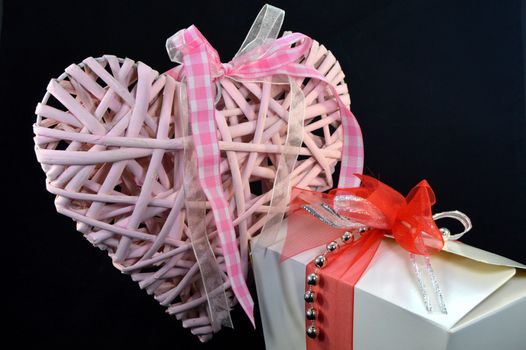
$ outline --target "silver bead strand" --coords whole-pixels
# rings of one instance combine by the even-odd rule
[[[318,313],[315,306],[316,294],[313,290],[313,286],[319,286],[320,280],[318,272],[322,268],[326,266],[327,262],[327,254],[333,253],[341,246],[353,241],[356,234],[362,234],[368,230],[366,227],[361,227],[352,233],[347,231],[338,239],[327,244],[325,252],[314,259],[314,263],[315,267],[314,272],[308,275],[306,281],[308,287],[305,292],[304,298],[307,305],[305,316],[310,323],[306,330],[306,334],[309,338],[314,339],[319,335],[319,331],[316,325],[316,320],[318,317]]]
[[[315,339],[318,335],[318,331],[315,324],[316,314],[314,304],[315,298],[315,294],[312,288],[319,283],[318,267],[315,267],[314,272],[307,277],[307,281],[308,289],[306,292],[304,297],[307,304],[306,318],[310,321],[310,326],[308,326],[306,332],[307,336],[311,338],[311,339]]]

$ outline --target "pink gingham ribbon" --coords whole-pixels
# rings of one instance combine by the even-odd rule
[[[229,77],[238,80],[260,80],[267,77],[280,76],[316,79],[325,83],[338,103],[342,116],[344,142],[339,187],[352,187],[359,184],[353,174],[362,172],[363,162],[363,148],[361,131],[355,117],[340,98],[334,85],[315,69],[298,63],[310,51],[312,39],[300,33],[291,33],[269,43],[265,43],[235,58],[229,63],[221,63],[218,53],[194,25],[179,32],[167,40],[167,48],[172,60],[184,64],[167,72],[178,80],[186,79],[191,129],[195,146],[199,181],[212,209],[225,260],[226,269],[234,294],[253,324],[253,300],[249,292],[245,281],[232,218],[223,188],[220,173],[220,154],[217,137],[217,128],[215,120],[215,80]]]

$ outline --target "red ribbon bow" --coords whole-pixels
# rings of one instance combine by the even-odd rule
[[[429,256],[441,250],[444,244],[443,236],[433,220],[431,207],[435,204],[435,195],[427,181],[423,180],[413,188],[405,198],[398,192],[389,186],[374,178],[364,175],[355,175],[361,179],[361,187],[354,188],[334,189],[327,194],[296,188],[292,190],[292,199],[289,212],[289,229],[282,253],[284,259],[291,257],[301,252],[321,245],[340,236],[343,230],[356,228],[364,226],[377,233],[390,234],[402,248],[414,254]],[[305,215],[312,216],[303,209],[305,205],[320,208],[322,203],[334,208],[335,212],[345,218],[339,223],[344,223],[347,227],[333,227],[326,225],[323,230],[316,230],[307,232],[303,229],[290,228],[300,221],[305,222]]]
[[[435,196],[427,181],[423,180],[413,188],[405,198],[397,191],[376,179],[368,176],[355,175],[361,179],[361,186],[356,188],[333,189],[329,194],[293,188],[288,220],[288,231],[282,252],[282,260],[286,259],[306,250],[320,246],[340,237],[344,230],[354,231],[362,227],[369,227],[360,239],[350,240],[336,252],[332,254],[331,263],[319,271],[312,262],[306,266],[306,275],[317,272],[324,283],[323,288],[314,290],[318,299],[334,301],[323,303],[323,317],[317,320],[316,327],[326,336],[318,337],[315,341],[307,340],[307,350],[315,350],[352,348],[353,340],[354,287],[370,264],[385,234],[391,234],[400,246],[412,253],[422,255],[431,255],[441,250],[444,244],[443,236],[432,218],[431,208],[435,202]],[[346,308],[341,308],[342,301],[346,304]]]
[[[436,203],[434,192],[427,181],[423,180],[414,187],[405,198],[398,192],[389,186],[374,178],[362,175],[355,175],[362,180],[361,186],[357,188],[341,189],[332,190],[329,195],[333,200],[333,204],[340,202],[336,207],[342,207],[340,213],[352,221],[360,222],[365,226],[378,229],[382,229],[393,236],[399,245],[409,252],[420,255],[431,255],[441,250],[444,244],[443,237],[433,219],[431,207]],[[368,216],[360,211],[353,211],[353,208],[364,206],[361,200],[358,205],[353,203],[353,200],[345,200],[337,199],[348,195],[362,198],[367,202],[371,209],[375,209],[384,215],[382,219],[377,216]]]

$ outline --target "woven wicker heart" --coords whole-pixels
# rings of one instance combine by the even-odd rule
[[[183,146],[177,101],[178,83],[168,76],[157,72],[144,64],[108,55],[98,59],[88,58],[78,65],[69,66],[63,75],[49,83],[46,96],[36,109],[35,140],[37,157],[46,175],[47,189],[57,196],[55,203],[58,212],[70,217],[77,222],[77,229],[95,246],[107,250],[117,268],[128,274],[172,314],[203,341],[210,339],[213,333],[200,280],[200,274],[186,230],[184,203],[181,199],[183,176]],[[230,202],[242,259],[247,265],[248,257],[248,239],[259,232],[265,221],[280,147],[285,141],[287,126],[282,117],[288,113],[288,84],[276,84],[266,88],[263,83],[233,81],[227,78],[220,81],[222,94],[217,106],[224,190]],[[306,79],[302,85],[306,102],[304,143],[296,166],[291,175],[293,185],[319,190],[331,186],[331,174],[341,155],[342,135],[338,105],[318,81]],[[332,54],[315,41],[309,53],[302,59],[303,63],[315,68],[337,87],[338,92],[346,103],[350,101],[341,68]],[[225,267],[219,240],[212,235],[211,240],[218,262]],[[225,273],[224,285],[231,304],[236,303]],[[132,118],[144,120],[140,129],[127,128]],[[266,110],[266,123],[257,123],[262,105]],[[206,220],[213,232],[212,214],[208,213]]]

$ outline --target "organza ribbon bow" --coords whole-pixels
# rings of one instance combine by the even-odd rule
[[[301,252],[321,245],[341,235],[341,230],[350,230],[365,227],[370,231],[377,230],[394,238],[401,247],[413,254],[428,256],[441,250],[444,244],[443,235],[435,223],[431,209],[435,202],[435,195],[426,180],[422,181],[410,191],[406,197],[387,185],[374,178],[364,175],[356,175],[361,181],[361,186],[354,188],[337,189],[331,190],[328,194],[296,188],[293,189],[293,199],[290,206],[290,218],[294,217],[293,213],[299,211],[305,211],[333,228],[322,232],[300,232],[296,230],[289,230],[281,255],[286,258],[293,256]]]
[[[357,175],[362,181],[361,186],[357,188],[332,190],[330,194],[333,198],[333,206],[340,215],[351,222],[355,222],[372,229],[378,229],[392,235],[399,245],[406,250],[414,254],[428,256],[440,251],[444,244],[444,239],[432,216],[432,207],[435,203],[435,195],[427,181],[423,180],[414,187],[405,198],[397,191],[376,179],[366,175]]]
[[[256,19],[240,50],[230,63],[222,63],[217,52],[194,25],[180,31],[167,40],[166,47],[171,60],[182,64],[167,72],[180,82],[180,102],[183,124],[187,129],[183,135],[186,139],[184,153],[185,203],[189,234],[201,274],[213,327],[218,330],[221,325],[232,326],[226,294],[220,292],[223,284],[222,273],[210,244],[204,221],[208,202],[213,214],[215,224],[220,241],[230,285],[237,299],[250,319],[254,324],[253,301],[245,282],[246,266],[240,254],[230,208],[223,190],[220,169],[220,153],[218,143],[215,105],[220,96],[217,80],[227,78],[240,81],[251,81],[289,84],[291,100],[288,116],[288,132],[286,145],[288,149],[300,149],[303,137],[304,95],[294,79],[299,78],[316,79],[324,83],[332,93],[342,113],[343,144],[342,167],[340,186],[354,186],[358,182],[351,174],[362,171],[363,151],[360,128],[353,115],[339,96],[334,85],[315,69],[299,62],[310,49],[313,40],[301,33],[289,33],[276,40],[285,12],[270,5],[265,5]],[[271,210],[276,207],[285,208],[289,198],[289,175],[297,158],[297,153],[280,156],[269,212],[273,217],[267,221],[262,234],[268,240],[273,240],[283,216],[283,210]],[[332,169],[323,169],[329,178]]]
[[[383,236],[391,236],[404,249],[409,252],[411,261],[426,308],[430,312],[432,307],[415,255],[424,257],[426,266],[425,270],[429,273],[440,310],[443,314],[447,312],[444,299],[429,261],[428,257],[442,250],[444,246],[444,233],[449,231],[437,227],[434,219],[447,217],[459,220],[465,226],[465,231],[460,234],[446,238],[456,239],[471,229],[471,222],[465,214],[455,211],[432,215],[432,207],[435,203],[435,195],[427,181],[423,180],[412,189],[406,197],[387,185],[372,177],[363,175],[356,175],[361,181],[361,186],[354,188],[334,189],[327,194],[297,188],[293,188],[288,220],[288,230],[282,249],[282,261],[302,252],[323,245],[342,236],[342,231],[360,232],[352,238],[357,241],[349,246],[356,252],[343,273],[350,273],[357,282],[368,267]],[[316,223],[312,224],[305,216],[316,219],[326,224],[321,230]],[[310,231],[304,231],[308,227],[312,227]]]

